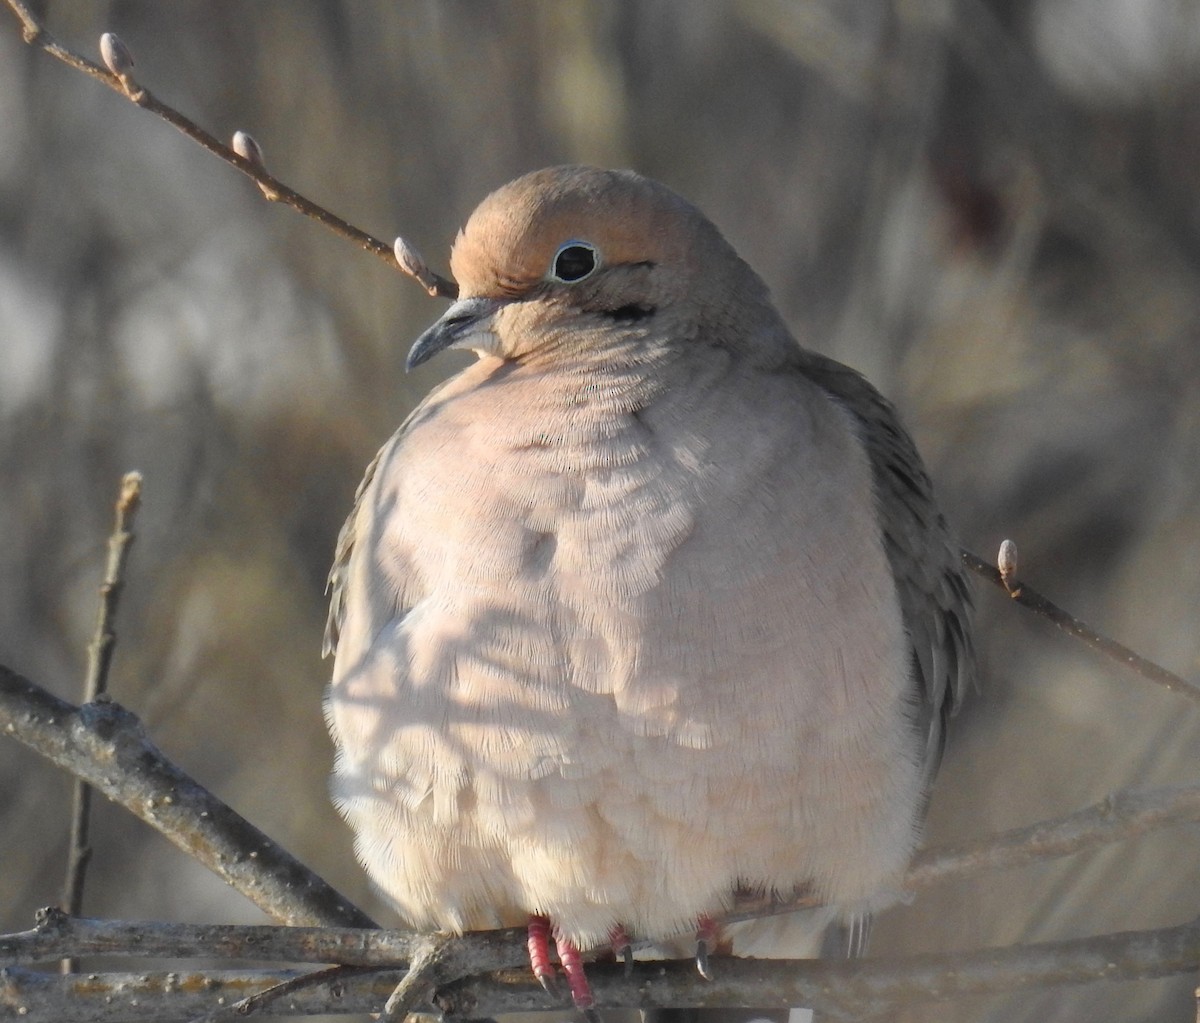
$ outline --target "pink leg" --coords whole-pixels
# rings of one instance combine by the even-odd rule
[[[555,939],[560,961],[566,976],[573,1003],[576,1008],[586,1012],[594,1006],[594,998],[584,970],[584,966],[580,952],[574,944],[560,935],[556,935]]]
[[[532,971],[545,990],[552,996],[558,998],[558,993],[554,968],[551,963],[549,946],[550,932],[550,923],[548,917],[532,914],[529,919],[527,945]]]

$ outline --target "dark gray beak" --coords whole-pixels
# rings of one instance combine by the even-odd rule
[[[452,348],[490,348],[489,338],[493,337],[490,324],[491,318],[503,304],[501,300],[482,298],[468,298],[457,301],[448,308],[443,315],[418,338],[411,348],[406,361],[406,369],[411,370],[445,349]]]

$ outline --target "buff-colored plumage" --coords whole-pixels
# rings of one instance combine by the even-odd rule
[[[539,912],[582,948],[605,942],[618,923],[636,938],[663,939],[693,930],[698,916],[721,913],[739,885],[782,892],[809,884],[847,915],[887,901],[914,848],[928,784],[940,753],[943,722],[971,672],[965,583],[918,457],[890,406],[855,372],[796,346],[755,275],[695,207],[638,174],[565,167],[524,176],[486,198],[455,242],[451,266],[462,297],[413,348],[413,362],[449,346],[476,350],[480,359],[431,394],[372,462],[338,547],[329,635],[337,654],[327,711],[338,754],[332,789],[370,875],[414,927],[456,930],[519,923]]]

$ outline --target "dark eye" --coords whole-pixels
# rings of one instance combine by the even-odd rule
[[[570,241],[561,245],[554,257],[551,268],[551,277],[565,283],[571,283],[584,279],[594,271],[598,263],[598,255],[596,249],[589,243],[578,241]]]

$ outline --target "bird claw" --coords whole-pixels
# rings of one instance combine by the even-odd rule
[[[549,944],[552,932],[549,919],[541,915],[534,915],[529,918],[527,945],[532,971],[545,991],[556,1000],[560,1000],[561,994],[550,957]],[[589,1014],[594,1004],[594,998],[586,976],[580,951],[573,943],[559,935],[554,935],[560,961],[573,1004],[593,1023]]]
[[[535,976],[545,992],[556,1002],[562,1001],[563,994],[562,989],[558,982],[556,977],[552,974],[539,974],[535,972]]]
[[[704,915],[698,921],[695,951],[695,962],[698,973],[706,980],[712,981],[709,958],[710,944],[715,943],[719,933],[719,927],[711,917]]]
[[[622,925],[618,924],[612,928],[610,935],[610,944],[615,955],[624,964],[624,974],[627,978],[632,975],[633,970],[634,958],[631,939]]]

